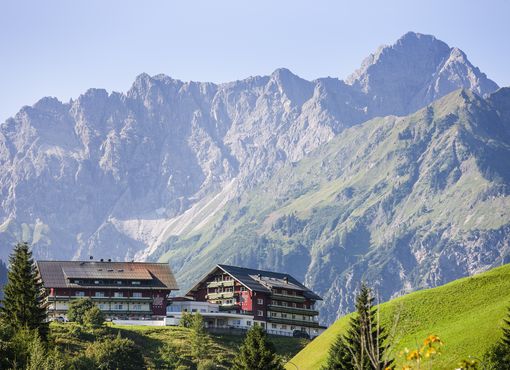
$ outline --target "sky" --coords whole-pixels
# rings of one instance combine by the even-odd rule
[[[266,75],[283,66],[303,78],[310,79],[329,76],[343,79],[359,67],[362,60],[382,44],[391,44],[408,31],[432,34],[450,45],[461,48],[472,62],[501,86],[510,86],[510,41],[510,0],[479,1],[475,0],[407,0],[337,1],[315,0],[198,1],[194,0],[177,1],[165,0],[136,1],[126,0],[32,0],[0,0],[0,122],[13,115],[24,105],[31,105],[44,96],[55,96],[64,102],[77,97],[89,88],[104,88],[110,91],[127,91],[139,73],[164,74],[183,80],[226,82],[255,75]]]

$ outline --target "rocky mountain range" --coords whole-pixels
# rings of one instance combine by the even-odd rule
[[[126,94],[94,89],[67,103],[45,97],[0,125],[0,258],[6,260],[11,245],[19,239],[31,242],[37,258],[68,258],[159,259],[171,262],[183,288],[215,263],[229,262],[264,268],[288,270],[325,296],[323,311],[328,321],[350,308],[350,293],[359,279],[369,279],[379,286],[382,300],[418,287],[431,286],[493,266],[505,259],[508,247],[508,170],[509,94],[470,63],[464,53],[431,36],[409,32],[391,46],[383,46],[363,62],[361,68],[344,81],[330,77],[307,81],[282,68],[269,75],[221,84],[177,81],[165,75],[139,75]]]

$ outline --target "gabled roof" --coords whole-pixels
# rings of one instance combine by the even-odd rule
[[[70,283],[70,278],[81,279],[130,280],[151,281],[150,286],[164,288],[172,290],[179,290],[174,276],[168,264],[164,263],[128,262],[111,262],[89,261],[37,261],[36,265],[46,288],[55,288],[76,287],[76,284]]]
[[[322,298],[306,287],[289,274],[267,271],[234,266],[219,264],[201,279],[194,287],[190,289],[186,295],[197,289],[202,283],[206,281],[209,276],[218,269],[220,269],[234,278],[251,291],[263,292],[267,293],[271,292],[271,288],[285,289],[303,291],[303,295],[308,298],[316,300],[322,300]]]

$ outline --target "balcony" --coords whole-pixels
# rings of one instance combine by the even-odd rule
[[[154,298],[150,297],[130,297],[126,296],[122,297],[98,296],[92,295],[94,296],[76,296],[70,295],[72,296],[48,296],[48,300],[50,301],[65,300],[74,299],[85,298],[89,298],[95,301],[96,300],[120,300],[141,301],[150,301]]]
[[[291,325],[297,326],[312,327],[319,327],[319,322],[315,321],[307,321],[284,318],[274,317],[269,317],[268,316],[267,321],[271,323],[275,323]]]
[[[293,302],[298,302],[300,303],[305,302],[306,298],[304,296],[294,295],[278,294],[272,293],[270,297],[274,300],[288,301]]]
[[[212,300],[220,299],[224,299],[233,298],[234,296],[234,292],[222,292],[218,293],[208,293],[207,295],[207,299]]]
[[[319,313],[318,311],[310,309],[299,308],[286,306],[274,305],[271,304],[267,306],[269,311],[280,312],[295,314],[314,316],[318,315]]]
[[[240,304],[238,303],[232,303],[234,304],[230,304],[220,305],[219,308],[220,311],[224,311],[239,310],[240,308]]]
[[[234,285],[234,280],[226,280],[224,281],[215,281],[207,283],[207,287],[209,288],[224,287],[233,287]]]

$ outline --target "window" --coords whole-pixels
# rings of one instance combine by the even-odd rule
[[[257,316],[264,316],[264,312],[261,310],[257,310]]]
[[[281,329],[286,330],[287,329],[287,325],[283,325],[282,324]]]
[[[274,317],[278,316],[277,315],[275,312],[271,312],[271,316]]]
[[[94,284],[98,285],[100,283],[97,279],[96,281],[95,279]]]
[[[116,310],[122,310],[124,309],[123,304],[114,304],[113,309]]]
[[[115,298],[119,298],[123,297],[123,292],[114,292],[114,296]]]
[[[251,324],[252,324],[250,320],[247,320],[246,324],[248,325],[246,326],[251,326]]]
[[[141,304],[136,304],[132,305],[132,310],[138,310],[138,311],[142,310],[142,308]]]
[[[283,307],[287,307],[288,305],[288,303],[286,302],[281,302]]]
[[[98,306],[100,310],[104,310],[105,309],[105,305],[103,304],[99,304]]]
[[[75,296],[79,297],[83,297],[85,296],[85,292],[83,291],[77,291],[76,293],[75,291]]]
[[[307,321],[306,320],[308,319],[307,316],[303,316],[303,320]]]
[[[297,318],[296,317],[293,313],[292,318],[293,319]]]
[[[134,285],[139,285],[142,283],[139,281],[132,281],[131,284]]]
[[[291,330],[295,330],[295,326],[291,326],[290,329]]]
[[[140,292],[133,292],[133,297],[136,298],[142,298],[142,293]]]
[[[272,324],[272,328],[275,329],[277,328],[277,325],[276,324]]]
[[[193,313],[197,312],[197,309],[192,309],[191,313],[192,312]]]
[[[287,318],[287,314],[286,313],[282,313],[281,316],[283,318]]]
[[[286,290],[282,290],[281,293],[283,295],[287,295],[287,291]]]
[[[296,308],[297,306],[297,304],[295,303],[293,303],[293,307]]]
[[[118,285],[122,285],[122,281],[116,281],[117,286]]]
[[[95,297],[103,297],[105,296],[104,292],[100,292],[96,291],[95,293]]]
[[[201,314],[202,313],[206,313],[206,309],[200,309]]]
[[[262,298],[258,298],[257,301],[257,302],[259,305],[263,305],[263,301],[264,302]]]

